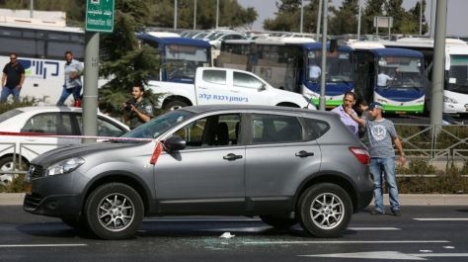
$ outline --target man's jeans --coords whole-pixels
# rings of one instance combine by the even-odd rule
[[[395,169],[395,161],[393,157],[391,158],[371,158],[370,163],[370,171],[373,177],[374,185],[374,191],[375,209],[377,212],[384,213],[385,211],[383,203],[383,174],[389,191],[389,196],[391,208],[392,213],[400,209],[399,202],[398,190],[396,182]]]
[[[67,98],[72,94],[75,101],[80,100],[81,98],[81,92],[82,86],[76,86],[78,87],[71,88],[67,88],[63,87],[63,90],[61,95],[56,105],[59,106],[63,106]]]
[[[13,95],[14,100],[15,102],[19,102],[19,98],[20,90],[19,90],[15,87],[12,88],[10,87],[5,86],[2,88],[0,100],[1,103],[5,103],[7,101],[8,97],[10,94]]]

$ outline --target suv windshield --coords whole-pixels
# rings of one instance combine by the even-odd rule
[[[194,115],[194,113],[189,111],[181,110],[177,110],[161,115],[142,125],[126,133],[121,137],[134,138],[150,138],[150,139],[159,137],[163,133],[179,123],[184,121]]]

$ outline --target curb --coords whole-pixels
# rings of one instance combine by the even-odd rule
[[[461,206],[468,205],[468,194],[399,194],[401,206]],[[0,206],[22,205],[25,194],[23,193],[0,193]],[[384,195],[384,203],[389,203],[388,194]]]

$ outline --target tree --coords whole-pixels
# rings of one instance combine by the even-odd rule
[[[359,9],[359,0],[344,0],[341,6],[338,10],[334,8],[332,9],[333,17],[330,21],[329,27],[330,33],[336,35],[345,34],[357,31],[357,16]]]
[[[106,112],[117,113],[122,111],[122,104],[127,98],[133,85],[144,83],[149,76],[157,75],[159,67],[157,51],[153,48],[146,46],[140,48],[135,33],[141,30],[147,22],[149,9],[146,1],[132,0],[116,0],[115,4],[114,25],[114,32],[107,34],[101,34],[100,47],[105,53],[101,60],[100,69],[100,76],[112,79],[100,89],[101,106],[105,107]]]
[[[300,32],[300,20],[301,4],[301,0],[281,0],[281,3],[276,3],[278,10],[275,18],[271,19],[266,19],[264,22],[264,27],[266,30],[281,31],[291,31]],[[319,0],[312,0],[306,1],[304,0],[305,5],[303,9],[303,27],[304,25],[303,32],[315,32],[316,28],[316,24],[318,12]]]

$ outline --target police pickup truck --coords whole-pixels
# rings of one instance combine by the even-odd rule
[[[198,67],[196,71],[194,84],[154,81],[149,81],[148,85],[154,93],[162,94],[159,99],[159,107],[165,110],[174,110],[182,107],[196,105],[221,104],[242,104],[279,106],[316,109],[314,105],[303,95],[275,88],[256,75],[246,71],[235,69],[207,67]]]

